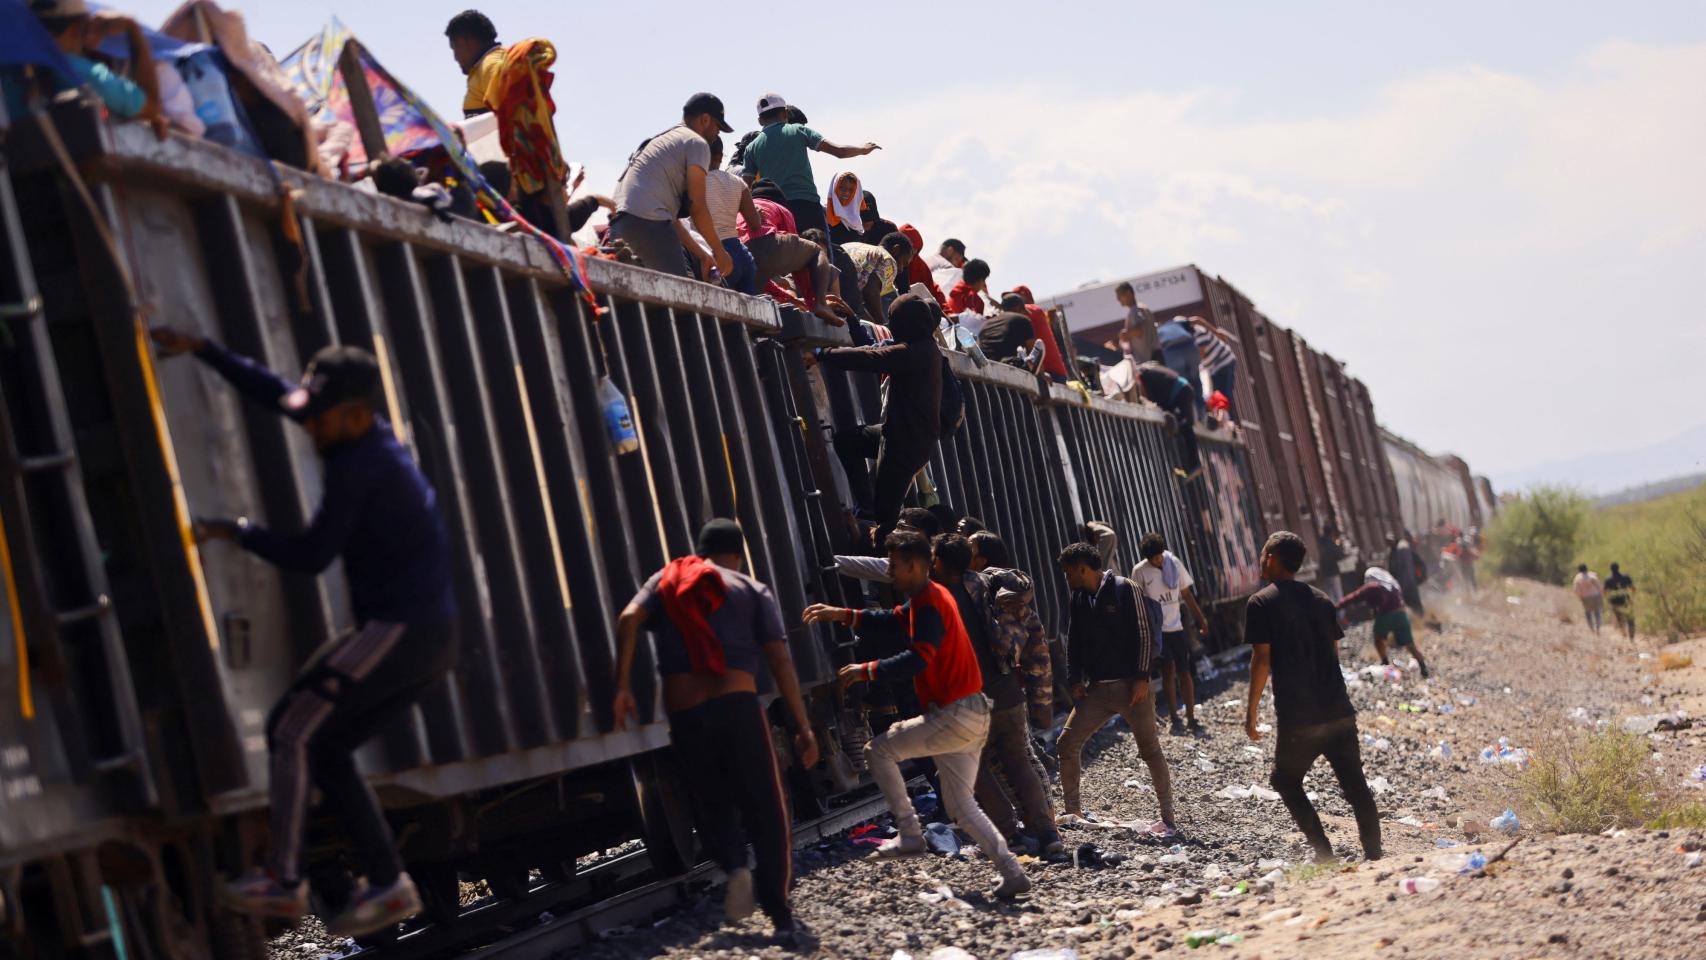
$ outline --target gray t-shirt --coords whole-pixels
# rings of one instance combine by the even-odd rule
[[[708,171],[710,163],[709,144],[695,132],[683,125],[678,125],[653,138],[631,156],[628,166],[619,180],[613,197],[617,213],[653,221],[672,221],[683,210],[687,189],[687,170],[694,165]]]
[[[729,668],[757,674],[762,648],[765,644],[785,641],[786,633],[780,609],[769,587],[742,572],[717,567],[726,587],[723,604],[708,616],[708,623],[722,645],[725,664]],[[666,675],[693,672],[680,632],[666,612],[658,590],[662,574],[661,570],[645,582],[631,602],[647,609],[647,625],[655,634],[659,673]]]

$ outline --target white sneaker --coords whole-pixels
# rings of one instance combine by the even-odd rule
[[[421,902],[415,886],[407,873],[401,873],[394,882],[382,888],[369,888],[359,891],[345,909],[326,923],[327,933],[342,937],[358,937],[377,932],[403,922],[421,911]]]
[[[749,868],[741,867],[728,872],[725,889],[724,908],[726,918],[731,922],[739,923],[750,917],[755,909],[754,882],[753,873]]]

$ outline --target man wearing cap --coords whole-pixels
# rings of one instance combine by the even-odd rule
[[[689,278],[694,277],[686,252],[691,238],[681,220],[689,217],[701,237],[718,236],[706,199],[706,176],[710,166],[710,142],[722,132],[733,132],[725,119],[722,101],[710,93],[697,93],[685,103],[681,123],[642,142],[631,155],[614,192],[615,211],[610,221],[609,238],[624,240],[648,269]],[[710,252],[716,268],[723,277],[733,273],[733,261],[721,244],[713,244]]]
[[[780,95],[768,92],[758,101],[757,110],[762,130],[748,145],[743,155],[743,176],[750,182],[761,178],[776,182],[783,191],[786,206],[793,212],[799,232],[815,228],[828,233],[829,228],[823,206],[823,199],[816,186],[810,164],[809,151],[814,150],[842,159],[867,155],[881,148],[870,141],[860,146],[845,146],[834,143],[803,123],[788,123],[788,105]]]
[[[786,945],[803,946],[810,935],[792,914],[789,896],[792,878],[791,820],[764,710],[758,699],[756,677],[761,660],[773,676],[795,726],[795,750],[803,768],[815,766],[818,750],[790,655],[779,605],[766,585],[740,571],[746,551],[742,529],[731,519],[710,520],[700,531],[696,555],[674,560],[646,581],[620,615],[617,626],[619,648],[613,712],[618,730],[639,715],[630,680],[641,629],[649,628],[656,638],[656,656],[672,740],[698,806],[698,829],[711,854],[728,875],[724,905],[729,920],[742,921],[754,911],[755,872],[747,866],[749,840],[757,854],[756,899]]]
[[[418,895],[402,864],[378,801],[355,766],[354,752],[446,674],[457,658],[449,539],[432,487],[376,408],[381,373],[373,355],[355,346],[327,347],[316,353],[297,384],[205,338],[162,326],[151,333],[165,357],[190,351],[248,398],[297,422],[307,431],[325,462],[322,503],[306,530],[285,534],[245,518],[197,520],[197,541],[228,540],[283,569],[315,575],[342,557],[357,628],[317,650],[268,718],[272,849],[266,871],[235,880],[222,890],[223,899],[237,910],[292,919],[305,911],[308,897],[300,862],[311,787],[318,786],[354,841],[368,884],[326,928],[336,936],[359,936],[392,926],[420,910]]]

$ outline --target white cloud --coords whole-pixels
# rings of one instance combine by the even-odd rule
[[[1421,74],[1369,92],[1354,109],[1327,116],[1239,119],[1237,91],[1209,88],[1176,95],[1134,89],[1089,97],[1063,86],[983,84],[835,117],[836,130],[878,130],[889,150],[845,165],[859,171],[891,217],[917,223],[929,242],[957,235],[995,267],[995,283],[1028,282],[1039,294],[1191,261],[1225,276],[1276,318],[1343,359],[1371,385],[1383,420],[1432,448],[1456,448],[1481,470],[1501,470],[1563,456],[1613,435],[1625,446],[1675,433],[1677,420],[1639,415],[1645,404],[1693,418],[1706,342],[1698,285],[1706,267],[1706,45],[1657,47],[1613,40],[1596,47],[1553,75],[1517,76],[1471,65]]]

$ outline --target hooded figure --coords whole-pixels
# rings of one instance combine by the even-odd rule
[[[878,525],[880,543],[897,518],[913,477],[927,462],[941,432],[941,409],[943,364],[933,336],[938,320],[928,300],[907,292],[896,298],[888,309],[887,320],[896,341],[880,346],[820,348],[813,352],[818,362],[841,369],[884,374],[888,376],[882,423],[837,432],[834,442],[857,496],[865,485],[865,461],[875,457],[876,469],[872,484],[872,517]]]
[[[924,252],[922,237],[917,228],[910,224],[901,224],[897,230],[912,243],[915,255],[909,264],[906,282],[907,288],[916,283],[922,283],[938,304],[945,304],[947,298],[936,283]]]
[[[862,208],[864,204],[864,192],[858,176],[850,172],[841,172],[833,179],[828,193],[826,205],[826,218],[830,228],[831,239],[838,243],[862,239],[864,231]],[[844,183],[852,186],[850,191],[844,188]]]

